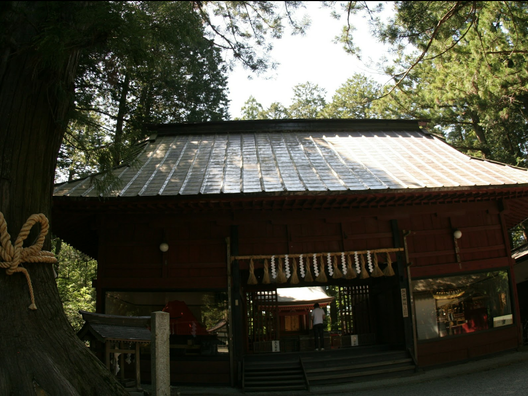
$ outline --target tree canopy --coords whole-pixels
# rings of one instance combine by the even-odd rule
[[[205,2],[179,2],[35,1],[21,2],[9,1],[0,3],[0,54],[0,195],[0,209],[11,235],[16,235],[32,214],[42,214],[49,218],[57,158],[62,147],[69,162],[90,160],[89,164],[98,171],[101,162],[94,150],[104,148],[111,164],[123,163],[125,156],[116,149],[139,136],[120,134],[126,130],[141,131],[143,122],[201,119],[218,119],[225,116],[225,82],[216,42],[204,31],[208,26],[203,7],[216,5]],[[57,288],[52,263],[23,263],[33,285],[37,309],[29,309],[28,280],[15,271],[0,271],[0,351],[0,394],[101,395],[128,395],[115,378],[78,338],[66,318]],[[284,3],[268,2],[225,2],[226,6],[239,21],[233,36],[224,35],[223,39],[237,60],[257,70],[269,64],[255,53],[258,48],[266,49],[266,42],[254,39],[265,36],[281,24],[268,25],[262,21],[285,15],[277,11]],[[258,26],[258,35],[247,35],[244,26]],[[51,243],[48,233],[42,247],[49,250]],[[259,13],[248,15],[243,11],[253,6]],[[296,2],[283,2],[294,8],[300,5]],[[66,136],[71,148],[62,146]],[[39,231],[31,230],[29,241]],[[73,147],[86,149],[82,154]],[[74,167],[72,173],[79,174],[79,169]]]
[[[253,73],[262,73],[274,66],[267,54],[272,47],[267,42],[269,37],[280,38],[284,30],[283,19],[287,17],[295,32],[301,32],[305,23],[295,21],[292,12],[301,5],[297,2],[238,2],[234,3],[216,2],[112,2],[113,11],[122,17],[115,33],[110,34],[104,44],[82,52],[75,84],[74,108],[59,156],[59,165],[61,181],[108,170],[133,159],[135,144],[148,136],[147,125],[165,123],[218,121],[229,119],[227,92],[227,72],[236,60]]]
[[[382,65],[391,83],[383,85],[356,73],[346,80],[325,107],[319,101],[317,114],[296,113],[300,117],[395,118],[409,118],[427,120],[429,129],[444,136],[449,143],[467,154],[520,166],[528,167],[526,145],[527,140],[526,99],[528,76],[526,65],[528,50],[528,4],[524,2],[401,1],[393,2],[324,2],[335,15],[345,16],[346,23],[339,38],[344,50],[361,58],[361,54],[352,15],[362,15],[370,21],[372,33],[382,42],[390,45],[393,58]],[[388,18],[383,19],[381,11],[389,7],[394,8]],[[270,109],[262,109],[258,116],[262,118],[268,117]],[[287,109],[286,114],[291,115],[292,106],[281,105]],[[312,100],[317,101],[316,91],[312,91]],[[254,98],[253,108],[259,105]],[[281,107],[277,101],[273,107]],[[251,114],[243,113],[244,119]],[[310,100],[305,94],[305,103]]]
[[[385,69],[393,77],[394,85],[383,94],[391,96],[398,105],[401,114],[430,120],[430,127],[445,135],[449,142],[466,153],[515,165],[527,166],[526,153],[527,130],[526,113],[528,72],[526,66],[528,50],[528,15],[526,2],[463,2],[406,1],[394,3],[394,17],[384,23],[378,22],[379,38],[393,45],[399,54],[395,63]]]

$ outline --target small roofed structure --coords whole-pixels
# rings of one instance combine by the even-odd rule
[[[150,343],[151,339],[150,324],[150,316],[123,316],[93,313],[81,310],[79,312],[86,322],[78,333],[78,337],[84,341],[90,341],[90,347],[94,352],[98,352],[97,343],[104,345],[105,362],[108,369],[113,371],[116,376],[119,371],[121,381],[125,382],[125,354],[129,354],[135,356],[135,375],[136,388],[141,390],[140,363],[140,348],[141,344],[145,345]],[[114,354],[113,364],[110,356]]]
[[[290,307],[301,308],[307,308],[311,309],[316,302],[323,308],[329,304],[334,300],[334,297],[327,295],[323,287],[317,286],[309,286],[311,287],[281,288],[277,289],[279,307],[284,308]]]
[[[280,322],[280,330],[282,335],[307,335],[311,328],[311,324],[310,315],[315,303],[319,304],[321,308],[325,309],[335,298],[327,295],[323,287],[319,286],[311,286],[307,287],[287,288],[277,288],[277,302],[278,314]]]

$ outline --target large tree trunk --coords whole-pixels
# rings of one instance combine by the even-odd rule
[[[32,214],[42,213],[49,218],[56,159],[65,128],[68,110],[71,103],[71,89],[77,63],[78,52],[74,51],[60,64],[52,68],[42,68],[39,56],[27,46],[9,47],[3,45],[0,49],[0,208],[6,220],[13,245],[22,226]],[[0,268],[0,395],[128,395],[126,391],[115,378],[78,338],[66,318],[59,298],[51,263],[22,264],[28,271],[32,282],[37,310],[29,310],[30,296],[27,280],[22,273],[7,274],[5,268]],[[29,44],[27,38],[35,33],[27,29],[12,41],[16,44]],[[35,229],[26,241],[25,246],[30,245],[40,229],[36,224]],[[44,245],[45,251],[50,249],[49,235]]]

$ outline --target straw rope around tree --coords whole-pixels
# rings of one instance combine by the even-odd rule
[[[25,275],[29,290],[31,302],[29,309],[33,310],[37,309],[35,302],[32,284],[28,271],[23,267],[19,266],[23,263],[56,263],[57,260],[52,252],[42,251],[42,248],[49,229],[49,224],[48,220],[44,214],[35,214],[31,215],[21,229],[14,245],[11,242],[11,237],[7,230],[7,225],[3,213],[0,211],[0,258],[5,261],[0,261],[0,267],[6,269],[6,274],[11,275],[17,272],[21,272]],[[36,242],[31,246],[24,248],[23,243],[28,236],[32,228],[37,223],[41,223],[40,231]]]

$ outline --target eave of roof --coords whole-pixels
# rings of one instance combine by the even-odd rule
[[[123,166],[114,170],[114,175],[122,182],[101,195],[91,183],[92,177],[57,185],[54,192],[54,204],[72,209],[77,205],[98,210],[116,210],[123,209],[204,211],[211,210],[292,210],[380,207],[470,202],[504,199],[513,200],[520,210],[520,215],[512,215],[511,224],[524,216],[528,189],[528,170],[474,158],[461,153],[421,128],[420,122],[405,120],[341,120],[268,120],[215,122],[195,124],[172,124],[151,126],[156,135],[144,143],[136,166]]]
[[[91,177],[69,183],[56,185],[54,196],[96,197],[101,195],[119,197],[210,195],[222,194],[287,193],[306,194],[347,191],[380,191],[410,189],[445,189],[465,187],[508,186],[528,183],[528,172],[524,169],[468,157],[447,145],[441,140],[418,130],[396,131],[343,131],[330,130],[325,132],[284,132],[278,133],[263,131],[241,134],[208,135],[202,134],[180,135],[166,135],[150,140],[138,157],[136,166],[126,166],[114,169],[114,174],[120,183],[111,187],[103,194],[97,191]]]

